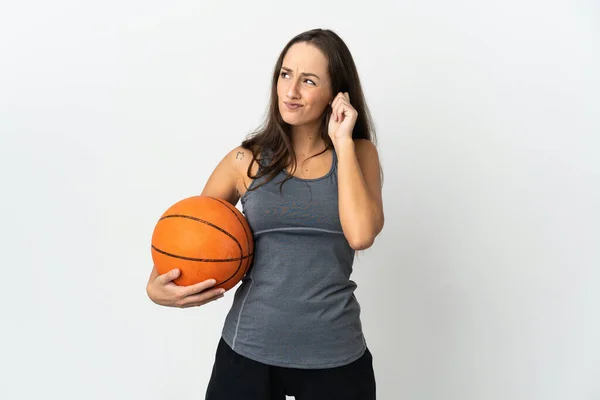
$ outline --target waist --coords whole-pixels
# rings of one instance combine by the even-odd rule
[[[231,309],[227,316],[223,331],[224,336],[238,352],[258,361],[274,365],[302,368],[312,368],[343,365],[349,357],[359,353],[365,347],[360,318],[360,305],[352,293],[355,285],[349,282],[346,286],[331,290],[323,290],[322,295],[313,297],[288,295],[284,289],[275,291],[266,288],[250,278],[245,280],[238,289]]]

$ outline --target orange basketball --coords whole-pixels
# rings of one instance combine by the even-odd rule
[[[157,223],[153,232],[151,248],[153,262],[160,275],[177,267],[182,273],[173,282],[179,285],[186,286],[210,279],[214,279],[218,282],[213,288],[231,289],[241,280],[251,265],[254,248],[253,236],[247,221],[241,212],[227,201],[207,196],[194,196],[179,201],[166,210]]]

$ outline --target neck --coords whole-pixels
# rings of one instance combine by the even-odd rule
[[[292,145],[297,158],[298,157],[303,158],[323,151],[325,147],[325,143],[318,133],[318,127],[312,126],[293,126],[291,132]]]

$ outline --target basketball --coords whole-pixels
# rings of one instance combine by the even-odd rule
[[[252,232],[246,219],[238,209],[225,200],[207,196],[194,196],[179,201],[167,209],[156,223],[151,240],[151,252],[155,268],[161,275],[177,267],[181,272],[179,277],[173,281],[176,285],[186,286],[214,278],[217,282],[213,288],[231,289],[244,277],[252,262],[254,246]]]

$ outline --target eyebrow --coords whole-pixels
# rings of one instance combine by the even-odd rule
[[[311,76],[316,78],[320,80],[319,76],[313,73],[311,73],[305,72],[307,73],[303,73],[300,75],[307,76]],[[292,72],[292,69],[285,67],[280,68],[286,72]]]

